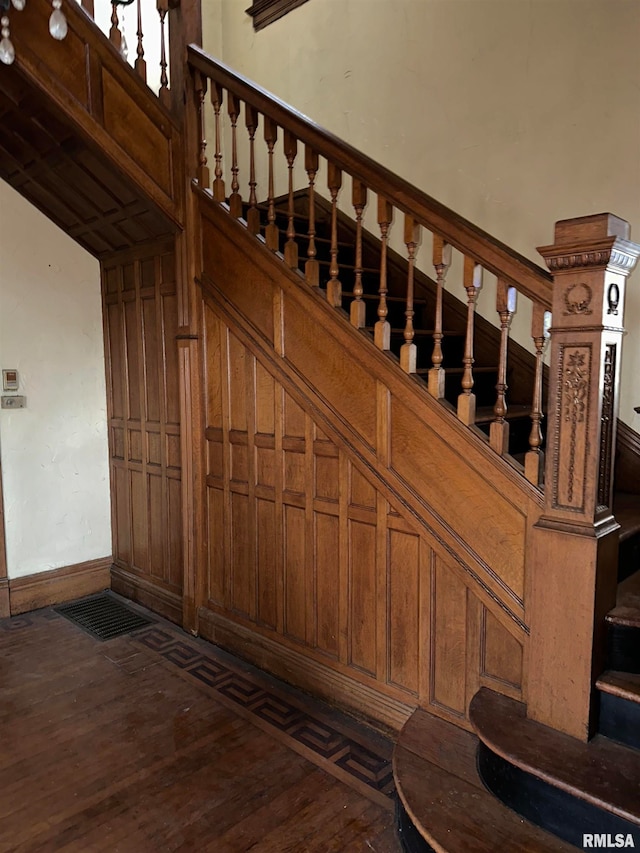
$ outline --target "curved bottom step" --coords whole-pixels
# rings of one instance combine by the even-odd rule
[[[494,797],[484,786],[477,771],[476,758],[478,740],[475,736],[420,709],[405,723],[394,752],[394,776],[399,798],[397,819],[400,840],[406,853],[492,853],[499,851],[520,853],[576,853],[574,847],[525,820]]]
[[[598,736],[587,744],[528,719],[523,705],[483,687],[474,697],[470,706],[470,718],[479,738],[478,769],[483,782],[501,801],[527,819],[582,849],[584,836],[613,839],[616,847],[640,847],[640,756],[637,752]]]

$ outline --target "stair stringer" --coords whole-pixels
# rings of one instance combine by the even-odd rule
[[[524,556],[527,533],[540,514],[540,497],[523,479],[452,416],[451,412],[431,398],[323,299],[205,196],[201,200],[203,247],[203,297],[207,414],[209,518],[208,592],[200,614],[202,632],[236,648],[260,647],[253,657],[264,665],[277,666],[277,648],[288,648],[286,672],[301,671],[306,658],[410,708],[420,703],[466,727],[466,707],[479,685],[487,683],[509,696],[523,695],[523,662],[527,639]],[[487,561],[486,542],[473,542],[467,518],[444,518],[442,498],[429,494],[434,475],[410,448],[440,444],[446,433],[453,481],[462,491],[461,505],[486,508],[471,524],[478,532],[494,526],[493,546],[507,552]],[[337,647],[331,650],[317,648],[319,555],[330,566],[325,539],[317,533],[317,518],[335,513],[339,531],[335,540]],[[280,603],[268,621],[260,616],[260,574],[267,564]],[[399,635],[414,677],[401,685],[392,671]],[[400,706],[391,712],[372,707],[370,697],[360,709],[395,727],[403,720]],[[371,626],[361,635],[366,614],[357,612],[361,582],[370,601]],[[391,532],[398,528],[407,541],[401,548],[414,558],[394,557]],[[414,617],[399,616],[392,599],[401,587]],[[339,484],[332,500],[318,491],[318,476]],[[267,554],[260,542],[260,526],[276,530]],[[353,497],[354,482],[369,495],[368,507]],[[318,473],[327,458],[335,459],[333,476]],[[484,498],[480,502],[468,491],[484,481]],[[353,705],[353,691],[342,681],[342,700]],[[516,521],[512,530],[499,527],[494,504],[498,503],[500,522]],[[287,406],[290,410],[295,434],[287,434]],[[297,613],[301,621],[294,631],[286,623]],[[367,547],[371,558],[358,563]]]

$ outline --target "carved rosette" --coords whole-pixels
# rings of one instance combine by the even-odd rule
[[[600,451],[598,486],[598,505],[605,506],[610,506],[612,463],[613,449],[612,445],[613,439],[615,403],[615,384],[617,349],[616,343],[606,345],[604,365],[602,410],[601,411],[601,428]]]
[[[587,434],[589,411],[589,395],[592,360],[592,344],[576,345],[560,345],[557,377],[556,418],[553,487],[554,508],[583,511],[585,499]]]

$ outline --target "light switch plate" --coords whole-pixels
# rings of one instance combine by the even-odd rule
[[[26,396],[18,395],[3,395],[1,398],[1,405],[2,409],[15,409],[26,408]]]
[[[19,386],[19,377],[17,369],[2,369],[3,381],[3,391],[17,391]]]

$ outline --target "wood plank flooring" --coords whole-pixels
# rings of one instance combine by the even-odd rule
[[[400,853],[393,824],[391,742],[345,716],[281,684],[209,644],[189,636],[162,620],[129,636],[101,643],[50,609],[0,621],[0,853],[47,853],[53,851],[144,853],[207,851],[214,853],[328,853],[332,851]]]

